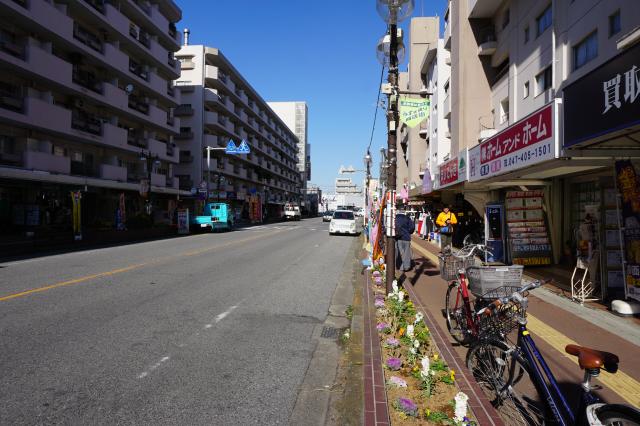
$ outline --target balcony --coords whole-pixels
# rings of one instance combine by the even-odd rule
[[[145,132],[141,129],[129,129],[127,133],[127,144],[132,146],[146,149],[148,145],[147,143],[146,136]]]
[[[134,60],[130,58],[129,61],[129,71],[135,75],[146,81],[150,80],[149,79],[149,73],[145,66],[142,65]]]
[[[493,128],[486,128],[482,127],[479,133],[478,137],[478,141],[482,141],[493,136],[497,133],[497,130]]]
[[[167,188],[178,189],[179,185],[179,181],[178,178],[169,176],[167,176],[166,179],[166,186]]]
[[[492,27],[488,27],[480,32],[480,40],[478,48],[478,56],[490,56],[496,51],[497,47],[497,41],[494,28]]]
[[[127,182],[127,171],[126,167],[123,167],[106,164],[101,164],[99,167],[99,176],[101,179],[117,181],[122,182]]]
[[[103,83],[97,79],[95,73],[89,70],[84,70],[77,66],[73,66],[72,77],[72,81],[77,84],[98,94],[103,94]]]
[[[187,176],[179,176],[178,179],[178,185],[181,190],[189,190],[194,187],[194,182]]]
[[[102,14],[105,14],[106,10],[105,4],[107,3],[106,0],[84,0],[84,2],[88,4],[96,10]]]
[[[2,108],[17,112],[24,112],[24,99],[22,95],[22,88],[17,86],[9,85],[5,83],[0,83],[0,108]]]
[[[148,115],[150,107],[148,102],[144,98],[133,95],[129,95],[128,104],[129,108],[135,110],[144,114]]]
[[[71,168],[71,163],[69,157],[53,155],[49,153],[34,151],[24,151],[24,167],[27,169],[44,171],[61,174],[70,174]]]
[[[448,50],[450,50],[451,46],[451,23],[449,22],[445,22],[444,37],[444,48]]]
[[[219,117],[217,113],[210,111],[205,111],[204,114],[204,124],[209,126],[214,125],[218,125],[219,121]]]
[[[178,117],[187,116],[191,116],[194,114],[194,110],[191,104],[182,104],[174,109],[174,116]]]
[[[89,31],[74,21],[73,37],[78,40],[82,43],[96,51],[96,52],[103,53],[104,45],[100,38]]]
[[[74,129],[95,135],[102,135],[102,121],[98,117],[94,115],[81,110],[72,110],[71,127]]]
[[[194,135],[194,132],[192,131],[184,131],[181,129],[179,133],[175,137],[175,139],[180,140],[182,140],[193,139]]]
[[[151,172],[151,184],[152,186],[161,187],[166,187],[167,177],[165,174],[162,174]]]
[[[503,1],[504,0],[468,0],[469,14],[468,18],[490,18],[494,17]]]
[[[188,164],[193,163],[194,159],[193,155],[190,155],[184,154],[181,152],[179,156],[179,163],[182,164]]]
[[[155,156],[159,158],[166,159],[167,143],[156,139],[150,138],[147,141],[148,149],[152,156]]]

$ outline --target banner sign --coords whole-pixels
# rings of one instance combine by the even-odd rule
[[[623,225],[623,231],[625,246],[625,260],[626,260],[624,281],[625,285],[625,293],[627,297],[640,300],[640,176],[637,174],[633,165],[629,160],[616,161],[615,165],[618,190],[621,196],[621,205]]]
[[[556,103],[551,103],[542,108],[473,148],[469,152],[469,181],[476,181],[516,170],[555,158],[557,136],[555,132],[555,119]]]
[[[460,155],[444,163],[439,166],[439,187],[441,188],[465,181],[467,179],[466,172],[466,151],[462,151]]]
[[[426,98],[410,98],[406,96],[399,97],[399,113],[400,121],[406,124],[408,127],[413,128],[420,124],[424,120],[428,117],[430,108],[430,100]]]
[[[547,265],[552,263],[552,248],[546,224],[543,208],[543,191],[538,190],[532,191],[508,191],[506,197],[508,240],[511,253],[511,259],[514,264],[529,265]]]
[[[178,209],[177,214],[178,235],[179,234],[189,234],[189,210],[187,209]]]
[[[636,44],[581,78],[570,84],[563,90],[564,114],[564,147],[572,147],[583,142],[640,124],[640,44]]]
[[[72,199],[72,220],[74,240],[77,241],[82,240],[81,219],[81,200],[82,198],[81,191],[72,191],[70,195]]]
[[[433,184],[429,168],[424,169],[424,173],[422,185],[422,194],[428,194],[432,192],[433,188]]]

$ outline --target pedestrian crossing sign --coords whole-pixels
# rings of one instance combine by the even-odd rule
[[[238,150],[233,140],[229,140],[229,141],[226,147],[225,152],[227,154],[236,154]]]
[[[238,147],[236,151],[239,154],[249,154],[250,152],[250,148],[246,141],[244,140],[243,139],[241,143]]]

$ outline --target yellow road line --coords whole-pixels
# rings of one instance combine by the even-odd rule
[[[222,244],[198,250],[191,251],[171,256],[156,259],[149,262],[131,265],[124,267],[108,271],[85,276],[48,285],[0,297],[0,302],[27,296],[36,293],[44,292],[49,290],[80,283],[95,279],[114,275],[130,271],[154,264],[156,264],[180,257],[187,257],[238,244],[274,235],[283,231],[278,230],[268,234],[260,234],[257,236],[229,242]]]
[[[607,373],[606,371],[602,371],[598,379],[605,387],[610,389],[629,403],[636,407],[640,406],[640,383],[630,376],[619,369],[615,374]],[[578,364],[577,357],[566,354],[564,349],[567,344],[579,344],[560,332],[544,323],[539,319],[528,313],[528,326],[529,330],[567,358],[571,359],[576,365]],[[412,247],[430,260],[437,264],[439,257],[412,241]]]

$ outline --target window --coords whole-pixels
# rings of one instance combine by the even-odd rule
[[[578,44],[573,47],[574,70],[578,69],[593,59],[597,57],[598,51],[597,35],[597,31],[594,31]]]
[[[508,25],[510,21],[510,10],[508,7],[503,14],[502,29],[505,29]]]
[[[552,83],[552,70],[551,65],[544,70],[536,76],[536,96],[537,96],[544,92],[551,87]]]
[[[530,29],[528,25],[524,30],[524,42],[525,44],[529,41],[530,37]]]
[[[537,26],[537,33],[536,37],[539,37],[546,29],[552,25],[552,9],[550,4],[536,20]]]
[[[613,36],[621,31],[621,20],[620,9],[613,14],[609,16],[609,37]]]
[[[524,83],[523,98],[527,98],[529,96],[530,90],[530,85],[529,81],[527,81]]]

